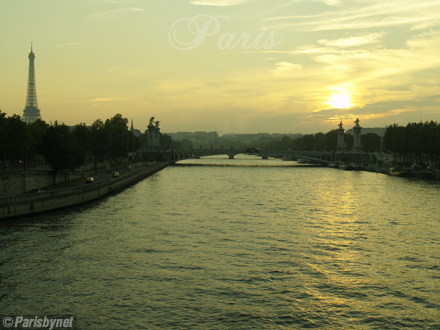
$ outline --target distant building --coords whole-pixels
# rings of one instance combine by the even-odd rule
[[[130,131],[133,132],[134,136],[139,136],[141,135],[141,131],[137,129],[134,128],[133,123],[133,119],[131,119],[131,126]]]
[[[197,131],[195,132],[187,132],[167,133],[167,135],[168,135],[175,141],[186,139],[193,141],[193,142],[203,140],[217,139],[219,137],[218,136],[217,132],[213,131],[214,132],[201,131]]]
[[[25,109],[23,111],[23,120],[27,123],[32,123],[39,119],[41,120],[40,109],[39,111],[36,91],[35,68],[34,62],[35,56],[32,49],[32,43],[31,45],[31,51],[28,56],[29,60],[28,83]]]

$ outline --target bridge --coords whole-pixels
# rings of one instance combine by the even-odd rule
[[[249,153],[244,149],[195,149],[192,150],[173,151],[174,155],[174,161],[182,160],[187,159],[198,159],[205,156],[224,155],[228,155],[229,159],[234,159],[235,156],[239,154],[244,154]]]
[[[228,155],[229,159],[234,159],[235,156],[239,154],[251,154],[260,156],[264,159],[268,159],[268,157],[273,157],[280,158],[285,157],[289,159],[304,159],[308,161],[311,161],[322,164],[329,164],[335,160],[333,152],[323,151],[306,151],[284,150],[260,150],[253,153],[249,153],[249,150],[241,149],[203,149],[181,150],[174,150],[168,149],[166,150],[157,150],[143,151],[141,156],[149,158],[158,158],[176,162],[180,160],[189,159],[198,159],[202,157],[217,155]]]
[[[262,150],[258,152],[258,155],[261,155],[263,159],[267,159],[269,157],[278,157],[276,158],[285,157],[291,159],[302,159],[322,164],[328,164],[334,161],[334,155],[332,152],[324,151],[305,151],[283,150]]]

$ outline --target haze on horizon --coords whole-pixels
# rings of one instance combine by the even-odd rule
[[[275,0],[270,2],[261,0],[99,0],[61,1],[49,0],[29,1],[0,1],[0,109],[8,115],[23,114],[27,85],[28,57],[31,41],[35,55],[37,94],[42,117],[47,122],[58,120],[68,125],[84,122],[89,125],[98,118],[107,119],[118,113],[133,121],[135,128],[144,131],[151,115],[160,120],[162,132],[193,131],[217,131],[221,135],[228,133],[313,133],[335,129],[342,119],[345,129],[351,128],[355,119],[360,118],[362,127],[382,127],[395,123],[402,124],[429,120],[440,121],[440,2],[436,0],[393,0],[385,2],[376,0]]]

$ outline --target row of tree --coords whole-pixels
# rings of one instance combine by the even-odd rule
[[[434,166],[438,163],[440,154],[440,124],[433,121],[422,123],[409,123],[405,126],[399,126],[395,124],[387,127],[384,138],[384,144],[387,151],[395,153],[400,162],[405,164],[418,163],[422,163],[426,165],[430,164]]]
[[[82,166],[87,162],[94,161],[96,167],[98,161],[116,164],[128,157],[128,153],[138,150],[140,146],[140,139],[131,132],[128,127],[128,119],[119,114],[104,121],[98,119],[89,127],[83,123],[78,124],[72,129],[65,125],[56,121],[52,124],[48,124],[43,121],[39,120],[31,124],[25,124],[18,115],[7,117],[5,113],[0,111],[0,155],[3,167],[9,162],[23,161],[25,165],[34,162],[38,155],[42,155],[54,172],[54,180],[58,172],[72,170]]]
[[[98,162],[120,163],[131,152],[138,150],[145,141],[147,134],[137,137],[128,129],[128,119],[119,114],[104,121],[97,119],[90,127],[83,123],[78,124],[72,129],[61,123],[48,124],[40,120],[30,124],[24,123],[18,114],[8,117],[0,110],[0,157],[3,167],[9,162],[20,160],[31,163],[35,160],[37,155],[42,155],[55,174],[60,171],[73,170],[93,160],[96,168]],[[384,151],[395,153],[402,163],[425,163],[438,164],[440,152],[440,125],[436,121],[422,123],[409,123],[406,127],[395,124],[387,127],[384,139]],[[337,151],[337,130],[333,130],[326,133],[307,134],[297,138],[285,136],[280,140],[261,141],[259,146],[252,146],[260,149]],[[381,138],[375,134],[366,134],[361,136],[361,141],[365,151],[377,151],[381,149]],[[193,148],[191,141],[173,141],[169,136],[164,134],[161,138],[161,146],[165,148],[186,149]],[[353,136],[345,134],[344,138],[349,150],[353,145]],[[236,147],[247,147],[243,145],[238,146],[231,142]]]
[[[324,134],[321,132],[314,134],[307,134],[297,138],[292,139],[285,135],[281,140],[268,142],[259,144],[261,149],[294,150],[314,151],[312,150],[320,151],[336,151],[337,148],[338,130],[332,130]],[[371,151],[372,152],[380,150],[381,146],[381,139],[377,134],[369,133],[361,136],[361,142],[365,151]],[[345,133],[344,138],[349,150],[353,147],[353,136]]]
[[[271,138],[269,133],[267,138],[261,137],[258,142],[246,143],[228,136],[219,137],[215,143],[211,144],[214,148],[228,148],[243,149],[250,148],[268,150],[298,150],[311,151],[315,150],[320,151],[336,151],[337,145],[337,130],[333,130],[325,133],[320,132],[315,134],[308,134],[296,137],[285,136],[281,138]],[[365,151],[378,151],[381,147],[381,139],[377,134],[369,133],[361,136],[361,142]],[[174,149],[181,149],[186,150],[195,149],[201,147],[201,143],[194,143],[188,139],[183,139],[180,141],[174,141],[173,144]],[[344,138],[349,150],[353,147],[353,136],[345,133]],[[210,148],[206,144],[202,148]]]
[[[15,162],[23,158],[25,150],[29,153],[38,153],[41,141],[43,135],[41,131],[43,128],[39,122],[29,125],[22,121],[21,117],[18,115],[7,117],[6,114],[0,111],[0,160],[4,168],[9,163]]]

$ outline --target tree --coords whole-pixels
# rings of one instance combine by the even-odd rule
[[[82,123],[75,125],[75,129],[71,132],[78,144],[78,151],[80,152],[84,159],[84,163],[88,163],[88,153],[91,152],[91,137],[92,135],[91,130],[85,123]],[[84,169],[83,167],[83,171],[84,173]]]
[[[184,150],[190,150],[192,147],[192,142],[188,139],[184,138],[181,142],[181,148]]]
[[[301,139],[300,146],[300,150],[306,150],[310,151],[314,149],[315,149],[315,136],[312,134],[305,134]]]
[[[1,140],[0,147],[0,155],[2,162],[3,167],[5,166],[4,162],[5,163],[7,151],[6,131],[6,123],[7,119],[6,118],[6,114],[0,110],[0,142]]]
[[[89,127],[84,123],[81,123],[76,125],[74,130],[72,133],[75,137],[76,139],[79,144],[79,148],[85,153],[89,151],[91,151],[91,131]]]
[[[348,150],[351,150],[353,148],[354,142],[354,136],[349,134],[344,134],[344,140],[347,146]]]
[[[315,149],[321,151],[325,149],[326,147],[326,136],[324,133],[320,132],[315,134]]]
[[[104,124],[101,119],[97,119],[91,126],[91,150],[94,156],[94,165],[95,171],[97,167],[97,162],[99,158],[102,162],[103,161],[107,153],[109,143],[110,143],[107,132],[104,128]]]
[[[329,151],[336,151],[337,147],[338,131],[338,130],[333,129],[325,134],[325,149]]]
[[[110,142],[108,149],[110,160],[114,160],[120,162],[121,159],[128,157],[129,148],[130,140],[130,132],[128,128],[128,118],[122,118],[122,114],[117,114],[110,119],[107,119],[105,123],[104,128],[107,132]]]
[[[428,165],[430,161],[434,167],[437,164],[440,152],[440,128],[437,122],[431,121],[432,122],[418,123],[410,123],[405,127],[399,126],[395,124],[388,126],[385,133],[384,142],[386,149],[398,155],[401,163],[408,163],[414,162],[423,163],[424,159]]]
[[[381,144],[381,140],[380,136],[374,133],[368,133],[366,134],[361,136],[361,142],[363,146],[365,151],[368,151],[373,152],[380,149]]]
[[[284,136],[281,140],[280,145],[281,149],[287,150],[287,149],[291,148],[292,143],[292,139],[290,137],[286,136]]]
[[[41,151],[47,162],[52,169],[54,174],[53,181],[54,185],[56,181],[56,176],[59,171],[65,171],[72,170],[84,164],[84,153],[81,152],[78,142],[67,126],[63,124],[58,124],[56,120],[54,124],[49,126],[47,130],[47,134],[44,136]]]
[[[182,149],[182,145],[181,141],[173,141],[173,149],[176,150],[180,150]]]
[[[27,124],[27,128],[28,144],[27,143],[28,149],[28,154],[32,159],[35,155],[39,155],[41,153],[40,149],[43,142],[43,139],[46,134],[48,128],[48,124],[38,118],[36,121],[30,124]]]
[[[128,151],[131,152],[139,150],[141,146],[141,141],[139,137],[134,135],[135,134],[131,131],[129,131],[129,146]]]
[[[5,131],[5,138],[3,142],[5,145],[6,156],[10,161],[14,159],[22,159],[25,155],[26,149],[28,142],[28,138],[26,128],[26,123],[22,121],[19,115],[14,114],[13,116],[6,118],[4,133]]]
[[[173,146],[173,141],[171,137],[169,135],[165,134],[161,134],[160,137],[160,146],[163,148],[172,148]]]

